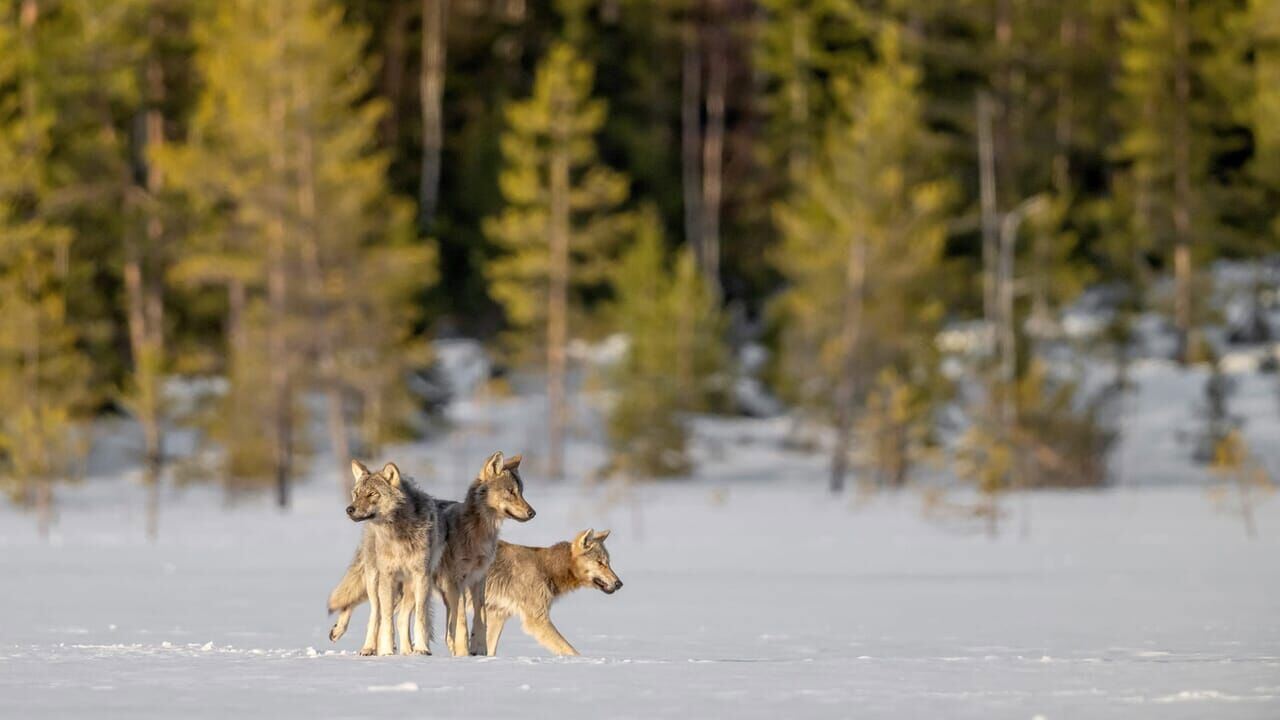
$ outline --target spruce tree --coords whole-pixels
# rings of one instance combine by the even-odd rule
[[[1243,36],[1248,37],[1252,58],[1252,65],[1247,75],[1247,84],[1243,91],[1249,99],[1244,105],[1247,115],[1246,124],[1252,131],[1254,151],[1250,169],[1252,178],[1261,186],[1272,210],[1269,220],[1270,247],[1274,248],[1280,239],[1280,211],[1275,210],[1280,202],[1280,4],[1266,0],[1251,0],[1244,15]]]
[[[184,195],[195,218],[183,258],[170,273],[183,285],[224,287],[229,387],[212,431],[225,455],[228,481],[253,485],[270,481],[282,506],[307,440],[301,396],[312,387],[327,397],[331,447],[341,465],[350,453],[349,416],[359,413],[358,427],[378,429],[388,425],[387,408],[399,396],[406,366],[422,359],[422,352],[405,352],[416,319],[407,306],[432,276],[434,253],[412,236],[412,205],[390,193],[386,184],[387,157],[373,149],[383,105],[369,100],[370,72],[360,58],[366,33],[344,23],[342,7],[328,0],[219,2],[196,23],[197,64],[204,86],[185,142],[168,146],[156,157],[167,179]],[[377,441],[376,433],[364,432],[365,446]]]
[[[82,261],[72,251],[73,231],[56,216],[51,201],[57,189],[50,172],[50,129],[54,120],[48,88],[40,82],[39,60],[40,7],[32,0],[25,1],[14,14],[11,3],[0,7],[0,167],[7,168],[0,178],[0,318],[0,404],[6,409],[0,415],[0,478],[12,499],[37,509],[41,533],[46,536],[52,521],[53,483],[73,477],[87,448],[87,428],[82,424],[90,404],[89,363],[78,346],[79,327],[68,311],[68,282]]]
[[[828,122],[814,172],[798,184],[795,195],[776,210],[782,240],[773,260],[788,283],[777,308],[783,325],[783,370],[798,382],[792,394],[801,404],[833,418],[836,434],[831,481],[833,491],[843,487],[857,403],[883,368],[893,367],[912,382],[921,382],[935,372],[936,358],[931,341],[941,319],[942,302],[928,282],[940,265],[945,231],[942,214],[950,192],[927,165],[929,135],[923,123],[918,70],[903,56],[897,30],[890,24],[880,33],[876,61],[854,80],[834,78],[832,90],[841,111]]]
[[[612,472],[631,480],[687,474],[691,467],[686,450],[688,412],[704,409],[715,393],[714,378],[723,375],[726,360],[721,338],[723,328],[717,303],[687,247],[671,262],[667,258],[656,213],[647,211],[640,216],[635,240],[620,259],[614,281],[615,298],[610,311],[612,325],[629,338],[625,355],[610,374],[611,386],[616,394],[609,414],[608,429]]]
[[[537,69],[531,96],[506,108],[507,129],[501,141],[504,163],[499,180],[506,206],[502,213],[485,222],[485,235],[504,252],[485,268],[491,296],[503,306],[510,329],[507,346],[524,358],[540,349],[546,357],[548,408],[548,477],[562,478],[567,407],[566,388],[570,313],[579,289],[599,287],[607,280],[608,256],[627,217],[617,209],[628,195],[628,180],[598,161],[595,138],[607,116],[604,102],[592,99],[593,68],[570,45],[559,43],[552,46]]]
[[[1137,0],[1132,16],[1121,24],[1121,72],[1116,82],[1119,95],[1117,114],[1123,130],[1114,154],[1128,165],[1128,181],[1133,187],[1133,220],[1136,239],[1152,253],[1168,258],[1175,280],[1173,314],[1178,336],[1177,358],[1185,363],[1202,359],[1204,351],[1197,329],[1206,310],[1196,306],[1195,264],[1210,253],[1214,217],[1211,194],[1210,164],[1214,151],[1213,124],[1225,117],[1226,102],[1214,95],[1214,84],[1206,81],[1207,66],[1222,45],[1223,6],[1218,3],[1193,3],[1188,0]]]
[[[825,77],[851,75],[859,63],[868,60],[860,46],[867,40],[868,14],[859,4],[850,0],[761,0],[762,12],[754,60],[766,79],[761,98],[769,123],[768,151],[770,164],[778,171],[785,167],[788,179],[799,178],[807,172],[822,135],[823,121],[836,108]]]

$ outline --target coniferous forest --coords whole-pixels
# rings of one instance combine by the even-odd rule
[[[546,446],[535,449],[543,477],[563,477],[574,395],[590,384],[609,389],[607,474],[644,479],[687,475],[692,414],[761,412],[740,390],[747,377],[795,420],[788,443],[828,454],[832,490],[856,480],[893,488],[938,465],[990,498],[1019,487],[1104,485],[1129,360],[1145,351],[1185,365],[1217,364],[1228,345],[1270,342],[1274,284],[1259,269],[1248,317],[1227,317],[1215,298],[1213,263],[1233,259],[1261,269],[1280,246],[1280,1],[1252,0],[0,0],[0,485],[13,502],[47,517],[58,485],[79,478],[99,419],[128,416],[141,427],[147,481],[155,486],[170,468],[289,503],[291,484],[326,447],[340,461],[431,430],[432,399],[412,390],[431,376],[441,338],[480,340],[510,375],[535,375],[547,399]],[[1209,401],[1202,460],[1234,467],[1249,451]],[[597,343],[625,336],[622,356],[586,381],[575,342]],[[1083,304],[1102,308],[1099,326],[1083,337],[1070,321]],[[167,442],[175,426],[197,433],[194,449]],[[1168,342],[1151,351],[1150,322]],[[213,451],[215,465],[182,462]]]

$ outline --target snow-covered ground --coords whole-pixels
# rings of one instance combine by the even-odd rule
[[[318,461],[286,514],[262,500],[227,507],[215,489],[166,490],[159,543],[143,540],[143,490],[119,470],[62,493],[52,543],[38,541],[31,517],[0,509],[0,718],[451,717],[560,717],[1159,718],[1277,718],[1280,710],[1280,498],[1259,506],[1259,538],[1248,541],[1238,520],[1212,503],[1168,434],[1183,421],[1157,407],[1180,407],[1194,396],[1161,365],[1132,404],[1120,461],[1132,483],[1102,492],[1042,493],[1007,501],[1007,532],[991,541],[963,521],[926,519],[920,493],[833,499],[823,491],[823,458],[780,451],[785,419],[700,421],[695,480],[626,490],[601,486],[584,491],[580,479],[556,487],[538,478],[538,401],[527,397],[454,405],[454,432],[435,441],[387,453],[432,492],[455,497],[492,449],[528,453],[528,497],[539,513],[533,523],[503,527],[507,539],[536,545],[568,538],[583,527],[613,528],[609,546],[625,588],[614,596],[583,590],[556,607],[555,621],[585,657],[554,660],[512,626],[497,658],[449,658],[437,639],[434,658],[358,658],[363,612],[338,646],[329,645],[323,600],[344,569],[360,529],[344,517],[333,462]],[[594,416],[581,407],[570,455],[578,479],[602,460]],[[1262,380],[1241,389],[1242,413],[1275,414]],[[1184,482],[1160,488],[1147,482],[1169,472]],[[123,428],[102,452],[119,457]]]

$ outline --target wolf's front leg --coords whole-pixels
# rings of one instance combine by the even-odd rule
[[[430,633],[431,629],[430,610],[430,573],[422,572],[411,579],[412,603],[414,615],[414,638],[413,653],[423,655],[430,655]],[[406,605],[410,596],[410,587],[406,587],[405,593]]]
[[[380,607],[378,593],[378,578],[377,573],[370,562],[364,574],[367,596],[370,606],[370,614],[365,639],[360,651],[361,656],[370,656],[375,654],[377,650],[377,641],[380,616]]]
[[[393,655],[395,651],[393,632],[393,617],[395,597],[395,581],[391,573],[383,573],[379,576],[377,586],[379,619],[378,624],[377,655]]]
[[[524,630],[545,648],[557,655],[566,656],[574,656],[579,655],[578,651],[561,635],[556,627],[552,624],[547,615],[523,617]]]
[[[472,626],[468,649],[470,655],[485,655],[487,648],[487,628],[484,610],[485,597],[484,592],[484,580],[482,579],[471,588],[468,594],[473,609],[472,614]]]

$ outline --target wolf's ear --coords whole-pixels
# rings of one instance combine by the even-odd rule
[[[486,462],[482,471],[482,479],[488,479],[495,478],[502,474],[504,467],[504,458],[502,452],[499,451],[492,454]]]
[[[600,544],[604,542],[610,534],[612,530],[605,529],[607,530],[599,531],[595,532],[592,538],[592,542],[595,544]]]
[[[505,460],[502,467],[507,470],[514,470],[518,468],[522,460],[522,454],[517,454]]]
[[[575,537],[574,544],[575,549],[582,551],[587,550],[594,542],[594,529],[588,529],[581,532]]]
[[[354,478],[357,481],[361,480],[364,476],[369,474],[369,469],[356,459],[351,459],[351,471]]]
[[[386,480],[394,487],[399,487],[401,483],[401,474],[398,468],[394,463],[388,462],[383,468],[381,473]]]

